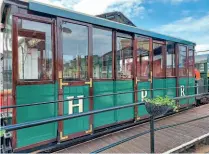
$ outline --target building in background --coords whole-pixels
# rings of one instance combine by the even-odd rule
[[[98,15],[96,16],[98,17],[110,20],[121,23],[136,27],[133,22],[126,17],[123,13],[116,11],[112,12],[110,12]]]

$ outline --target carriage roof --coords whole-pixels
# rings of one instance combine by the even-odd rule
[[[116,29],[122,31],[133,33],[140,35],[143,35],[159,39],[164,40],[171,41],[184,44],[191,45],[196,45],[193,42],[178,38],[157,33],[131,26],[119,23],[105,19],[98,17],[85,14],[77,12],[62,8],[57,7],[50,5],[45,4],[32,0],[27,1],[25,0],[21,0],[21,2],[26,2],[27,9],[38,12],[50,15],[62,17],[71,19],[83,22],[90,23],[96,25],[105,27],[110,28]],[[4,0],[6,4],[12,2],[9,0]]]

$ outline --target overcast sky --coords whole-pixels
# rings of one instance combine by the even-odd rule
[[[133,21],[139,28],[150,30],[160,33],[182,38],[188,40],[192,41],[197,43],[196,49],[197,51],[209,49],[209,0],[36,0],[38,1],[73,10],[81,12],[88,14],[95,15],[111,11],[120,11]]]

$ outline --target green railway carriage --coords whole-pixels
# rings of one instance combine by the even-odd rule
[[[1,93],[4,99],[1,103],[17,105],[60,100],[64,100],[74,98],[79,98],[73,101],[64,101],[64,103],[55,103],[17,108],[9,110],[12,114],[12,120],[13,124],[26,122],[64,115],[73,114],[122,105],[140,102],[146,97],[166,96],[173,97],[191,95],[195,93],[195,87],[186,88],[195,85],[194,71],[194,51],[195,43],[188,41],[152,32],[127,25],[92,16],[87,15],[51,6],[32,1],[17,1],[5,0],[2,6],[2,18],[4,37],[4,87]],[[74,119],[61,121],[19,130],[13,132],[13,147],[16,151],[30,148],[50,143],[56,141],[60,142],[87,135],[92,133],[96,130],[124,122],[140,120],[148,116],[144,106],[137,106]],[[178,102],[181,107],[188,106],[195,103],[195,98],[182,99]],[[127,92],[129,91],[136,91],[133,93],[128,93],[117,95],[112,95],[101,97],[92,97],[83,99],[83,97],[122,92]],[[153,91],[149,89],[158,89]]]
[[[203,79],[204,86],[205,85],[209,85],[208,82],[209,84],[209,54],[203,54],[199,55],[196,55],[195,58],[195,67],[199,70],[201,75],[201,79]],[[209,91],[209,86],[204,87],[205,90],[203,91]]]

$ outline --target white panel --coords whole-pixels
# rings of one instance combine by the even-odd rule
[[[0,91],[4,90],[3,89],[3,58],[1,61],[1,59],[3,56],[4,55],[0,53]]]
[[[4,33],[0,32],[0,53],[3,53],[3,34]]]

